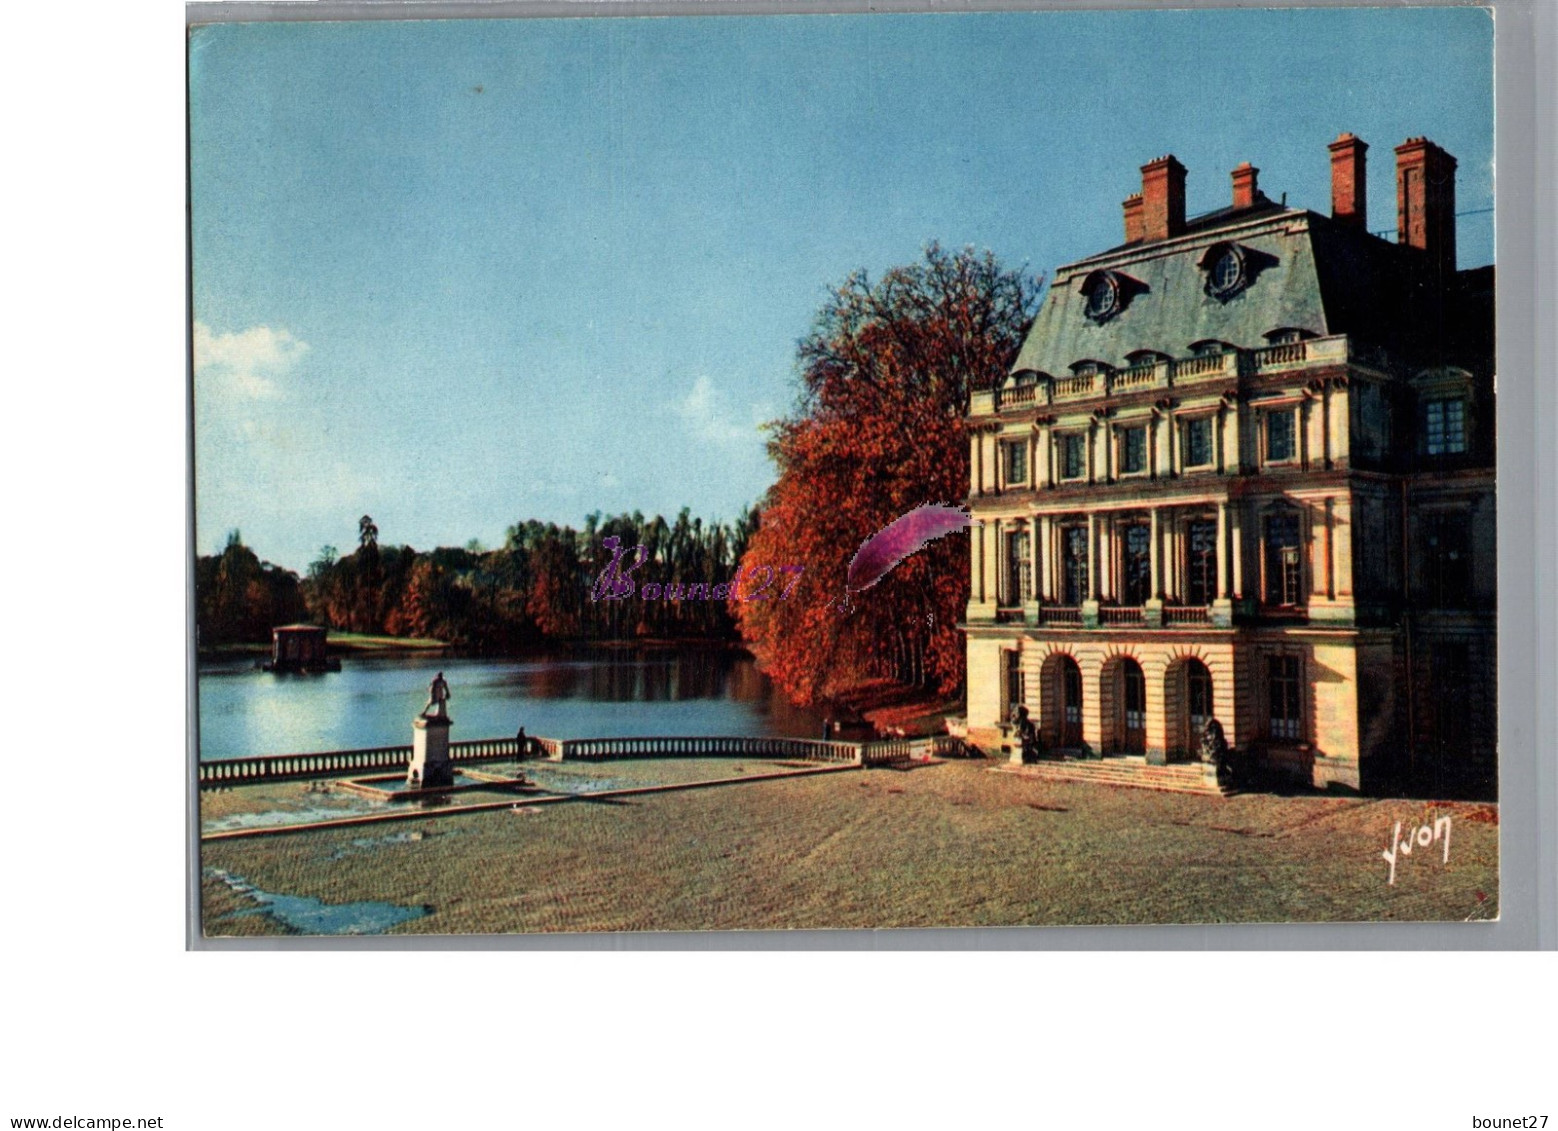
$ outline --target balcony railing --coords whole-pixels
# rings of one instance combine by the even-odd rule
[[[1029,408],[1062,400],[1072,400],[1166,388],[1213,379],[1235,378],[1308,366],[1345,364],[1351,362],[1382,369],[1386,363],[1380,351],[1352,343],[1344,334],[1253,349],[1230,348],[1224,352],[1136,365],[1116,370],[1057,377],[1042,376],[1024,384],[974,391],[970,411],[975,416],[1011,409]]]
[[[1146,608],[1139,606],[1096,605],[1096,616],[1078,606],[1030,605],[1025,608],[1000,607],[984,615],[996,624],[1092,629],[1169,628],[1195,628],[1216,627],[1211,608],[1206,606],[1162,606],[1160,622],[1156,617],[1149,621]]]
[[[1041,606],[1038,611],[1038,623],[1042,625],[1076,626],[1080,627],[1082,623],[1081,609],[1076,607]]]

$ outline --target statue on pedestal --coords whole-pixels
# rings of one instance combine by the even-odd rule
[[[447,704],[451,697],[448,685],[441,670],[436,675],[430,686],[428,702],[421,713],[421,718],[447,718]]]
[[[431,683],[426,706],[413,720],[413,745],[407,779],[408,787],[422,789],[445,788],[454,785],[455,777],[450,755],[450,731],[453,725],[446,706],[451,698],[448,684],[440,671]]]
[[[1228,746],[1221,723],[1214,717],[1210,717],[1205,725],[1200,740],[1200,755],[1203,762],[1215,774],[1219,781],[1225,780],[1232,773],[1228,757]]]
[[[1012,715],[1012,724],[1015,729],[1021,752],[1021,758],[1024,763],[1035,761],[1040,757],[1040,741],[1037,727],[1030,717],[1026,705],[1019,704],[1014,709]]]

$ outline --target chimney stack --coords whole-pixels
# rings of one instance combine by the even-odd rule
[[[1259,170],[1248,162],[1244,162],[1232,171],[1232,203],[1234,209],[1249,209],[1261,198],[1257,185],[1257,178]]]
[[[1452,156],[1426,138],[1415,136],[1396,148],[1397,167],[1398,242],[1426,251],[1431,266],[1444,278],[1456,271],[1454,177],[1457,164]]]
[[[1181,234],[1185,226],[1185,167],[1170,154],[1142,166],[1142,214],[1144,230],[1143,235],[1146,240],[1160,240]]]
[[[1331,156],[1332,192],[1332,218],[1338,222],[1367,231],[1366,185],[1366,153],[1369,147],[1365,142],[1350,133],[1344,133],[1328,146]]]
[[[1139,193],[1127,197],[1123,203],[1125,238],[1125,243],[1137,243],[1143,241],[1145,231],[1143,217],[1143,196]]]

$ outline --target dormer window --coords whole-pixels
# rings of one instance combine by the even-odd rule
[[[1101,323],[1118,313],[1121,307],[1122,290],[1119,279],[1110,271],[1095,271],[1088,276],[1084,283],[1083,290],[1085,301],[1084,314],[1091,320]]]
[[[1466,400],[1461,397],[1447,397],[1425,400],[1423,407],[1423,426],[1422,430],[1424,449],[1429,456],[1461,455],[1467,451]]]
[[[1075,376],[1086,376],[1109,371],[1108,364],[1096,359],[1084,359],[1074,363],[1069,367]]]
[[[1206,273],[1206,293],[1221,301],[1232,298],[1248,285],[1250,278],[1244,252],[1237,244],[1229,243],[1214,244],[1201,259],[1200,265]]]
[[[1211,357],[1220,356],[1233,348],[1227,343],[1220,340],[1210,339],[1204,339],[1190,344],[1190,348],[1194,356],[1201,357]]]
[[[1264,334],[1263,337],[1272,345],[1297,343],[1317,337],[1315,333],[1309,330],[1297,327],[1280,327]]]
[[[1126,360],[1132,366],[1143,366],[1163,363],[1171,360],[1169,355],[1153,350],[1144,349],[1132,351],[1126,354]]]

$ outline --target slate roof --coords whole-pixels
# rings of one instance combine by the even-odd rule
[[[1263,199],[1250,209],[1223,209],[1189,220],[1184,234],[1170,239],[1124,245],[1059,268],[1012,370],[1065,376],[1076,362],[1090,359],[1123,368],[1130,353],[1148,349],[1179,358],[1192,354],[1191,343],[1213,339],[1251,350],[1271,344],[1265,335],[1280,328],[1298,328],[1320,336],[1343,334],[1407,357],[1438,364],[1467,353],[1465,324],[1491,323],[1491,297],[1484,308],[1447,311],[1443,301],[1479,291],[1472,272],[1460,272],[1447,294],[1420,276],[1421,254],[1304,209],[1287,208]],[[1222,243],[1236,244],[1245,254],[1250,279],[1232,298],[1220,299],[1208,293],[1205,260],[1212,248]],[[1117,313],[1100,324],[1085,315],[1084,283],[1097,269],[1115,272],[1124,279],[1128,299]],[[1490,277],[1480,289],[1491,293]]]

